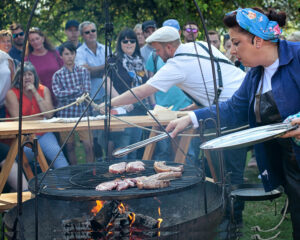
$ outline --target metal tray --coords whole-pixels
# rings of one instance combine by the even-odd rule
[[[201,149],[208,150],[215,150],[228,149],[246,147],[272,139],[276,138],[280,136],[291,130],[296,129],[299,125],[294,125],[283,123],[277,123],[279,124],[274,124],[257,127],[244,130],[233,133],[223,136],[219,137],[204,143],[200,147]]]
[[[283,191],[279,188],[273,190],[269,192],[265,192],[264,188],[262,184],[240,184],[238,185],[234,185],[232,186],[232,190],[230,194],[231,197],[235,199],[247,201],[255,201],[272,200],[276,198],[280,197]]]

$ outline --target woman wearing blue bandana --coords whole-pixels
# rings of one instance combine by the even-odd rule
[[[244,66],[251,67],[241,86],[228,101],[220,103],[220,118],[222,126],[235,127],[248,123],[252,127],[281,122],[291,115],[298,113],[300,109],[300,42],[290,42],[278,39],[281,33],[281,27],[285,25],[286,14],[282,12],[278,13],[274,10],[265,13],[259,8],[252,9],[247,8],[234,11],[226,15],[223,20],[225,25],[229,28],[229,32],[232,43],[231,52]],[[270,191],[282,184],[289,199],[290,209],[293,228],[293,239],[300,239],[300,147],[290,138],[280,138],[255,145],[256,157],[263,183],[266,191]],[[172,132],[173,137],[190,124],[197,126],[197,120],[216,116],[216,111],[214,107],[196,110],[188,116],[177,120],[171,121],[166,130]]]

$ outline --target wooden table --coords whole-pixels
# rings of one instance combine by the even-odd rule
[[[1,194],[13,163],[15,160],[18,150],[18,121],[12,122],[0,122],[0,138],[14,138],[9,152],[5,162],[2,167],[2,170],[0,174],[0,194]],[[35,120],[37,121],[23,121],[22,126],[22,139],[27,133],[32,138],[36,133],[57,132],[66,132],[71,131],[75,124],[76,123],[48,123]],[[129,116],[120,118],[126,121],[145,127],[152,127],[159,129],[157,124],[151,117],[147,116]],[[104,129],[104,120],[95,120],[97,121],[84,122],[80,122],[77,127],[76,130],[100,129]],[[121,130],[127,127],[134,127],[117,119],[111,118],[110,128],[112,131],[116,131]],[[155,146],[155,142],[154,144],[148,145],[145,149],[143,160],[150,160],[152,156]],[[186,154],[187,152],[191,137],[182,137],[179,144]],[[38,153],[40,165],[41,165],[42,171],[46,170],[48,166],[45,158],[39,146],[39,153]],[[180,150],[177,150],[175,162],[185,163],[185,158]],[[160,121],[161,125],[166,126],[169,122],[169,120],[163,120],[165,121]],[[151,132],[150,137],[155,135],[157,133]],[[24,167],[28,169],[30,167],[25,165]]]

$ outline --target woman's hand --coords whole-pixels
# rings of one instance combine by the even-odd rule
[[[166,129],[167,132],[173,132],[169,135],[173,138],[175,138],[177,134],[183,130],[192,123],[191,117],[190,116],[186,116],[175,120],[172,120],[168,125]]]
[[[297,128],[297,129],[290,131],[282,136],[282,138],[285,138],[294,137],[298,140],[300,140],[300,127]],[[295,124],[299,125],[300,123],[300,118],[294,118],[291,122],[292,125],[297,125]]]
[[[35,93],[36,92],[36,88],[35,88],[34,84],[30,83],[27,83],[25,87],[26,92],[27,91],[32,91],[30,92]]]

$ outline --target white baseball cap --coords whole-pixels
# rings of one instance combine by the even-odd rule
[[[173,27],[167,26],[163,26],[165,27],[162,27],[157,30],[151,35],[146,39],[146,43],[159,42],[170,42],[174,41],[181,38],[180,37],[178,30],[177,30]]]

